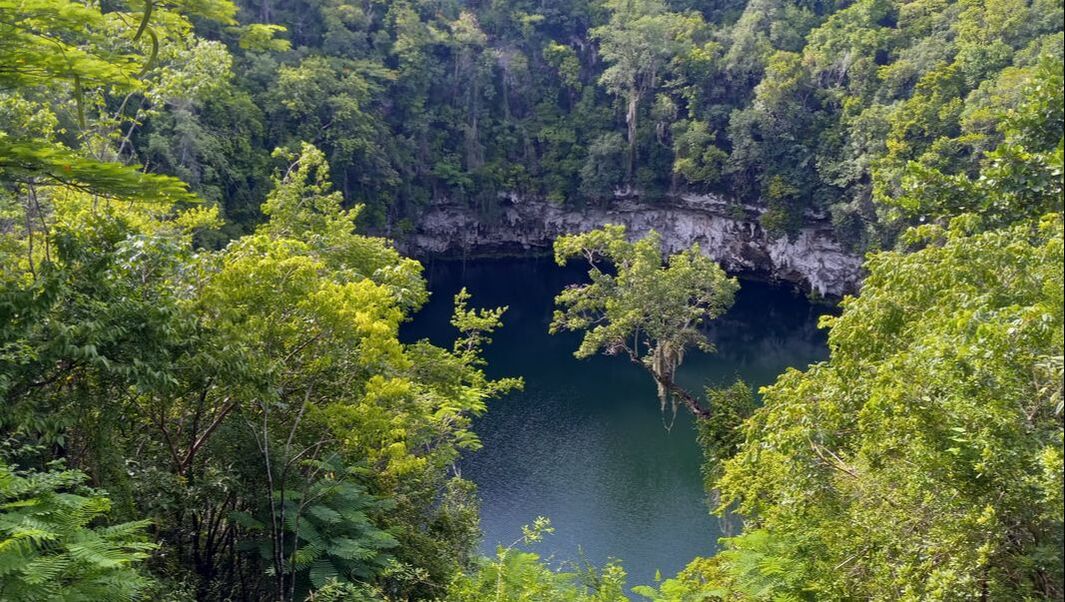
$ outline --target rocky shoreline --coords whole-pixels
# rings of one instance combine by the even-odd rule
[[[837,297],[857,291],[861,278],[861,258],[846,251],[835,239],[830,225],[826,219],[813,216],[796,236],[775,238],[768,236],[758,222],[759,208],[748,206],[740,209],[717,195],[684,195],[652,204],[632,198],[620,198],[606,205],[590,205],[577,210],[548,202],[510,195],[494,215],[487,217],[464,205],[444,202],[430,206],[416,223],[413,232],[399,239],[398,246],[404,253],[416,257],[476,257],[510,255],[549,254],[554,239],[561,235],[586,231],[609,223],[622,224],[635,236],[654,230],[661,234],[665,248],[671,252],[696,244],[732,274],[794,283],[804,289],[825,297]]]

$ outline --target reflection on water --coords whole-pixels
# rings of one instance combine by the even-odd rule
[[[580,338],[577,334],[548,335],[553,296],[567,284],[583,280],[579,268],[559,268],[544,258],[433,262],[425,270],[434,297],[403,334],[408,339],[427,337],[436,343],[449,345],[456,333],[448,322],[453,294],[463,285],[472,292],[474,306],[510,306],[487,354],[491,376],[524,376],[526,390],[492,402],[488,414],[475,423],[485,448],[466,457],[460,467],[464,476],[477,483],[482,500],[483,550],[490,554],[499,543],[508,544],[520,537],[520,528],[540,515],[549,517],[557,531],[535,549],[557,561],[622,559],[632,584],[649,583],[658,569],[666,576],[680,569],[694,556],[712,553],[720,532],[718,520],[708,514],[700,473],[701,456],[689,418],[681,414],[670,431],[665,428],[652,381],[645,373],[618,358],[598,357],[579,361],[572,356]],[[691,353],[677,378],[691,389],[730,383],[737,375],[756,387],[771,383],[784,368],[806,366],[827,356],[824,333],[816,328],[818,316],[825,311],[792,291],[761,283],[743,282],[734,307],[711,327],[710,334],[718,352],[714,354]]]

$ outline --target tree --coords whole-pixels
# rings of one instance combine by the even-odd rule
[[[480,349],[501,314],[461,308],[462,343],[453,352],[422,342],[407,345],[398,341],[398,325],[427,298],[418,263],[401,258],[385,241],[355,233],[357,210],[343,211],[339,194],[331,191],[324,155],[310,146],[288,157],[290,168],[264,206],[270,222],[218,252],[196,247],[193,238],[218,225],[218,212],[187,191],[185,183],[118,162],[130,158],[143,120],[160,120],[179,90],[186,102],[223,91],[230,64],[224,47],[194,38],[187,15],[162,4],[127,13],[53,2],[4,13],[1,78],[13,87],[0,98],[0,199],[5,227],[0,235],[0,426],[4,440],[31,449],[19,465],[40,466],[59,457],[110,490],[119,517],[153,519],[161,545],[152,567],[168,577],[162,586],[203,600],[267,596],[288,600],[326,582],[334,569],[342,584],[385,581],[385,554],[419,579],[393,586],[402,595],[446,582],[473,549],[469,488],[449,471],[459,452],[479,445],[469,425],[489,397],[517,384],[516,380],[490,381],[481,370]],[[272,527],[270,563],[240,547],[239,540],[255,531],[236,519],[244,515]],[[198,139],[189,137],[168,165],[195,171]],[[187,14],[227,22],[229,4],[197,3]],[[327,549],[320,550],[311,530],[332,524]],[[70,52],[49,55],[40,48],[65,46]],[[77,108],[76,129],[63,111]],[[140,587],[130,574],[127,591]]]
[[[711,505],[716,508],[720,501],[716,484],[723,474],[726,461],[735,456],[744,440],[744,424],[759,406],[753,388],[738,378],[731,386],[723,388],[706,388],[705,396],[712,411],[711,415],[697,423],[697,440],[704,454],[703,473],[705,491],[711,496]]]
[[[708,123],[701,121],[682,121],[674,123],[674,156],[673,171],[682,176],[691,184],[700,185],[716,185],[720,180],[724,162],[727,158],[727,153],[714,144],[716,140],[716,133],[709,131]]]
[[[552,333],[568,330],[586,332],[575,356],[583,358],[602,352],[609,355],[622,355],[648,372],[655,379],[663,409],[671,402],[674,411],[680,402],[697,418],[708,418],[712,411],[701,406],[694,396],[675,382],[675,373],[691,346],[708,352],[714,348],[700,327],[724,313],[732,304],[738,283],[701,252],[698,245],[664,258],[660,236],[653,231],[635,242],[628,242],[624,226],[610,225],[586,233],[560,237],[555,244],[555,260],[563,266],[573,257],[588,262],[591,283],[571,286],[555,297],[556,308],[550,328]]]
[[[374,499],[357,481],[358,468],[345,466],[335,457],[324,460],[306,460],[311,468],[319,470],[324,476],[309,483],[305,488],[292,491],[283,489],[272,492],[277,505],[283,506],[280,529],[266,524],[245,513],[235,513],[233,518],[250,532],[259,534],[259,552],[264,562],[272,566],[275,572],[290,577],[281,585],[287,588],[281,595],[286,599],[299,600],[331,583],[368,584],[387,567],[391,558],[387,552],[399,544],[393,535],[375,525],[371,517],[389,507],[389,500]]]
[[[626,178],[631,183],[637,163],[637,131],[640,103],[645,96],[659,85],[667,64],[692,44],[692,35],[702,24],[700,17],[669,12],[662,0],[612,0],[606,4],[611,13],[610,23],[591,30],[592,35],[600,41],[600,53],[610,64],[600,78],[600,82],[614,95],[624,97],[626,106],[625,118],[627,126],[628,156],[626,162]]]
[[[871,260],[862,296],[847,302],[843,316],[830,322],[832,359],[805,372],[790,371],[764,392],[765,406],[745,425],[746,440],[718,483],[725,503],[736,504],[752,528],[763,527],[779,538],[797,543],[779,552],[783,558],[801,561],[809,580],[801,587],[816,596],[924,598],[960,592],[993,598],[1021,595],[1054,598],[1061,589],[1061,512],[1058,506],[1061,479],[1062,429],[1058,402],[1050,393],[1061,374],[1053,359],[1061,356],[1061,218],[1051,218],[1033,231],[1031,224],[967,237],[957,232],[939,243],[911,254],[884,253]],[[845,561],[851,571],[829,571]]]
[[[37,246],[27,260],[26,239],[7,234],[0,306],[0,392],[5,397],[0,416],[4,437],[35,448],[25,461],[38,464],[62,456],[113,492],[123,514],[154,518],[164,551],[159,562],[201,600],[224,599],[244,590],[290,600],[326,583],[334,572],[341,583],[387,583],[388,558],[419,578],[391,584],[402,595],[446,582],[472,551],[475,516],[468,511],[469,488],[450,470],[460,452],[479,446],[470,421],[485,410],[487,399],[520,384],[513,379],[491,380],[482,371],[481,352],[503,311],[470,309],[468,294],[457,297],[455,323],[461,334],[453,350],[398,340],[398,325],[427,298],[419,263],[402,257],[382,239],[360,235],[353,227],[359,209],[341,210],[322,153],[307,145],[289,164],[263,209],[271,221],[219,251],[195,250],[192,233],[216,223],[216,213],[197,206],[184,210],[166,202],[119,203],[74,192],[55,196],[53,212],[44,214]],[[271,552],[264,559],[237,545],[243,539],[261,539]]]
[[[312,567],[328,560],[342,582],[381,580],[386,549],[392,549],[396,559],[417,568],[428,564],[434,570],[422,580],[446,580],[467,549],[461,546],[445,554],[452,541],[421,537],[432,521],[451,510],[438,499],[452,477],[449,470],[461,451],[480,445],[470,426],[472,417],[485,411],[485,400],[521,384],[515,379],[489,380],[481,369],[480,353],[489,333],[499,325],[502,312],[468,310],[468,294],[457,297],[455,321],[463,335],[451,352],[422,342],[405,346],[398,338],[399,324],[427,299],[420,263],[402,257],[382,239],[357,234],[354,224],[360,209],[341,210],[339,193],[331,190],[328,166],[321,151],[306,143],[299,154],[277,153],[290,161],[262,209],[270,221],[208,259],[196,302],[209,327],[230,347],[238,347],[248,372],[234,382],[216,382],[207,398],[221,397],[244,424],[258,455],[259,465],[240,468],[262,480],[268,497],[243,509],[256,523],[246,522],[257,536],[267,534],[269,567],[275,596],[295,600],[306,585],[304,571],[311,565],[310,582],[319,588],[335,573],[326,566]],[[358,542],[332,543],[308,534],[330,511],[315,509],[335,502],[348,505],[330,508],[344,516],[377,515],[367,524],[334,523],[330,529],[338,536],[347,529],[358,533]],[[368,502],[358,489],[355,475],[362,475],[368,493],[385,499],[381,504]]]
[[[870,255],[861,296],[844,300],[842,316],[826,318],[831,358],[804,371],[790,370],[763,391],[764,404],[744,426],[745,439],[718,482],[724,504],[738,508],[748,522],[736,545],[741,549],[762,541],[759,548],[800,580],[772,580],[770,592],[819,598],[930,599],[955,597],[1056,599],[1065,591],[1062,569],[1062,477],[1063,437],[1061,392],[1063,337],[1063,226],[1061,184],[1062,137],[1060,67],[1049,68],[1028,88],[1024,104],[1004,118],[1004,144],[984,157],[981,175],[968,179],[932,172],[918,163],[910,164],[915,178],[904,205],[935,221],[909,230],[902,237],[908,248]],[[726,575],[706,588],[724,587],[750,570],[743,555],[721,559]]]
[[[1038,68],[1035,80],[1026,87],[1027,93],[1017,108],[1004,113],[999,120],[999,128],[1004,137],[1003,143],[984,155],[980,177],[972,178],[965,173],[955,174],[917,162],[909,164],[901,182],[901,193],[896,199],[885,199],[899,216],[911,220],[946,220],[964,213],[979,222],[972,227],[995,228],[1045,214],[1062,211],[1062,150],[1060,142],[1065,131],[1062,96],[1058,89],[1064,81],[1061,63],[1045,56]]]

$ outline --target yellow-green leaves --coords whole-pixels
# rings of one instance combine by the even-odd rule
[[[404,310],[411,311],[421,306],[428,297],[418,262],[401,256],[387,243],[382,240],[357,234],[354,225],[362,207],[346,210],[341,207],[341,193],[332,190],[329,180],[329,166],[320,150],[309,144],[303,144],[298,155],[279,148],[274,155],[289,160],[290,164],[282,176],[275,178],[275,189],[267,198],[262,210],[270,219],[260,231],[275,237],[285,237],[303,241],[342,279],[369,279],[386,287]]]
[[[433,562],[450,563],[468,545],[424,540],[430,523],[450,511],[436,502],[446,487],[458,491],[463,483],[449,472],[460,452],[480,446],[470,427],[472,417],[485,411],[488,399],[518,385],[518,381],[487,379],[480,353],[504,310],[471,310],[468,295],[459,298],[455,321],[464,337],[455,350],[399,341],[399,326],[428,297],[418,262],[400,257],[387,240],[357,234],[354,223],[358,211],[341,209],[339,193],[332,192],[324,156],[308,144],[279,177],[265,207],[269,222],[217,251],[193,247],[193,233],[218,222],[218,210],[197,204],[187,209],[150,185],[177,181],[154,179],[113,162],[89,167],[107,196],[82,192],[87,176],[54,188],[46,198],[47,213],[32,205],[33,230],[14,229],[4,240],[5,261],[0,290],[0,427],[44,457],[53,449],[65,449],[107,486],[155,492],[124,502],[124,507],[159,519],[168,543],[194,537],[262,540],[272,579],[262,581],[262,590],[289,599],[335,579],[347,584],[372,580],[385,568],[386,550],[398,546],[408,562],[422,563],[418,550],[434,546]],[[227,543],[203,561],[235,563],[254,574],[264,566]],[[222,531],[199,523],[199,512],[213,512]],[[473,518],[463,518],[454,537],[466,542]]]
[[[240,31],[240,39],[239,44],[242,49],[254,52],[282,52],[291,48],[288,40],[276,38],[275,36],[286,31],[285,27],[272,24],[252,23],[242,27]]]
[[[140,599],[153,582],[136,568],[159,546],[146,540],[147,520],[101,527],[98,523],[111,509],[111,500],[104,495],[80,487],[88,478],[79,471],[53,469],[46,472],[22,472],[0,462],[0,590],[5,598],[13,600],[34,600],[49,599],[130,601]]]
[[[1000,230],[950,233],[936,243],[911,253],[881,253],[871,257],[861,297],[846,300],[843,315],[830,321],[831,359],[803,373],[791,371],[763,391],[765,405],[746,426],[746,441],[719,483],[726,503],[733,503],[778,537],[810,539],[807,549],[787,551],[786,558],[801,558],[810,575],[802,587],[826,594],[875,599],[887,592],[901,599],[926,599],[985,588],[992,596],[1047,595],[1047,582],[1060,583],[1050,550],[1060,548],[1060,495],[1061,419],[1038,375],[1062,349],[1063,232],[1061,215],[1050,214],[1041,225],[1023,223]],[[853,569],[844,572],[830,570],[843,563]]]
[[[537,516],[532,525],[522,525],[520,538],[508,546],[499,546],[494,560],[482,559],[472,573],[456,575],[447,592],[446,599],[457,602],[624,602],[628,600],[624,593],[625,572],[617,561],[611,561],[601,570],[589,567],[573,572],[553,569],[535,553],[523,551],[519,548],[535,545],[555,531],[547,517]]]
[[[188,201],[194,202],[198,199],[189,192],[186,183],[172,177],[144,173],[138,169],[118,163],[102,162],[88,158],[61,145],[45,143],[38,140],[12,140],[0,131],[0,179],[12,182],[23,182],[38,180],[42,183],[86,189],[95,194],[105,197],[141,201]]]
[[[67,0],[3,0],[0,4],[0,13],[4,18],[0,20],[0,59],[4,66],[0,71],[0,83],[10,86],[54,85],[61,81],[73,81],[75,75],[83,86],[115,85],[126,87],[133,85],[136,73],[140,67],[137,56],[129,52],[116,52],[104,47],[101,31],[107,19],[98,8]]]

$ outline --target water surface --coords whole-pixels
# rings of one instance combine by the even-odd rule
[[[454,294],[464,285],[472,293],[474,306],[510,306],[487,354],[490,376],[524,376],[525,390],[491,402],[489,412],[474,424],[485,448],[466,457],[459,466],[463,475],[477,483],[482,500],[483,552],[491,554],[500,543],[507,545],[520,537],[521,527],[541,515],[550,518],[556,531],[533,550],[560,563],[584,558],[599,565],[609,558],[620,558],[633,584],[652,582],[657,569],[665,576],[678,571],[694,556],[713,553],[721,525],[708,512],[700,474],[701,458],[690,419],[682,413],[668,430],[650,376],[618,357],[573,358],[579,334],[548,335],[553,296],[566,285],[584,280],[580,268],[560,268],[544,258],[429,262],[426,271],[433,298],[404,333],[407,338],[429,337],[434,343],[450,345],[456,333],[448,323]],[[804,367],[827,356],[824,333],[816,328],[817,317],[825,311],[789,289],[756,282],[743,282],[734,307],[709,332],[718,350],[715,354],[692,353],[683,364],[677,380],[697,391],[706,385],[727,385],[739,376],[756,387],[768,384],[786,367]]]

